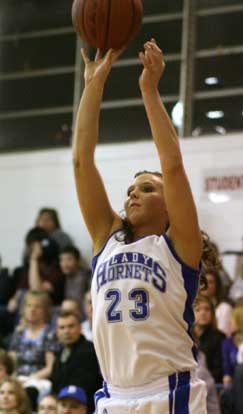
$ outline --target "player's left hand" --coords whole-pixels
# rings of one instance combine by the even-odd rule
[[[139,57],[144,67],[141,75],[139,79],[139,84],[141,91],[156,90],[158,86],[160,79],[164,73],[165,65],[163,54],[162,50],[158,46],[155,40],[156,39],[152,39],[144,44],[144,52],[139,52]]]

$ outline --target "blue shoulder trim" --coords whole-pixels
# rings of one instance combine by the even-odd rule
[[[199,269],[197,269],[193,268],[185,263],[178,255],[173,246],[171,241],[165,232],[162,236],[163,236],[171,252],[174,257],[182,266],[184,270],[190,273],[196,275],[194,276],[199,276],[199,275],[201,271],[201,262],[199,265]]]
[[[94,256],[93,257],[91,261],[91,266],[92,272],[93,274],[96,267],[97,262],[99,257],[104,250],[107,244],[113,235],[123,230],[121,229],[123,228],[119,229],[118,229],[111,233],[105,243],[101,250]]]

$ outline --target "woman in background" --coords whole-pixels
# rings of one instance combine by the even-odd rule
[[[207,367],[213,377],[216,384],[221,384],[223,379],[223,369],[222,348],[222,344],[225,336],[222,332],[217,329],[214,306],[208,297],[202,295],[198,295],[195,301],[193,306],[195,315],[195,322],[193,326],[193,332],[200,349],[204,354],[206,358]]]
[[[58,402],[57,397],[53,394],[47,394],[40,399],[38,403],[38,414],[57,414],[58,409]]]
[[[43,228],[49,235],[57,244],[60,250],[68,246],[72,245],[72,241],[69,235],[62,230],[58,213],[56,209],[47,207],[44,207],[39,210],[36,220],[36,226]]]
[[[0,410],[1,414],[30,414],[29,400],[25,391],[20,382],[16,379],[8,378],[0,381]]]

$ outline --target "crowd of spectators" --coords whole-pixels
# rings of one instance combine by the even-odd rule
[[[81,266],[81,255],[79,250],[73,243],[71,237],[62,230],[57,211],[51,208],[42,208],[38,213],[34,226],[28,231],[23,248],[22,264],[10,273],[7,269],[0,268],[0,411],[8,414],[37,412],[41,414],[92,414],[94,410],[93,394],[103,384],[92,341],[92,307],[90,291],[91,271]],[[217,252],[218,262],[212,267],[205,265],[202,271],[207,284],[201,288],[194,304],[195,321],[192,332],[198,348],[198,376],[207,383],[208,393],[208,414],[243,414],[243,293],[234,300],[233,292],[235,288],[223,267]]]
[[[27,233],[23,250],[22,264],[11,272],[1,268],[0,288],[0,411],[11,413],[45,412],[47,414],[90,414],[94,412],[94,401],[93,396],[96,390],[102,386],[102,380],[92,341],[91,327],[92,319],[92,309],[90,295],[91,270],[81,265],[81,254],[69,235],[62,231],[57,211],[51,208],[42,208],[38,213],[34,226]]]

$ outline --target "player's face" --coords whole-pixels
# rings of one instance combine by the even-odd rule
[[[77,341],[80,335],[81,331],[81,327],[79,321],[74,316],[70,315],[71,316],[63,317],[59,317],[57,321],[57,335],[59,340],[62,344],[67,345],[71,344]]]
[[[212,321],[212,313],[210,305],[206,302],[200,302],[194,307],[195,321],[196,323],[201,326],[205,326],[211,323]]]
[[[163,179],[155,175],[145,173],[135,178],[131,185],[127,191],[127,198],[125,202],[125,206],[126,216],[133,226],[139,225],[137,226],[143,225],[147,223],[159,223],[166,217],[167,220],[167,213],[164,196],[163,187]]]

